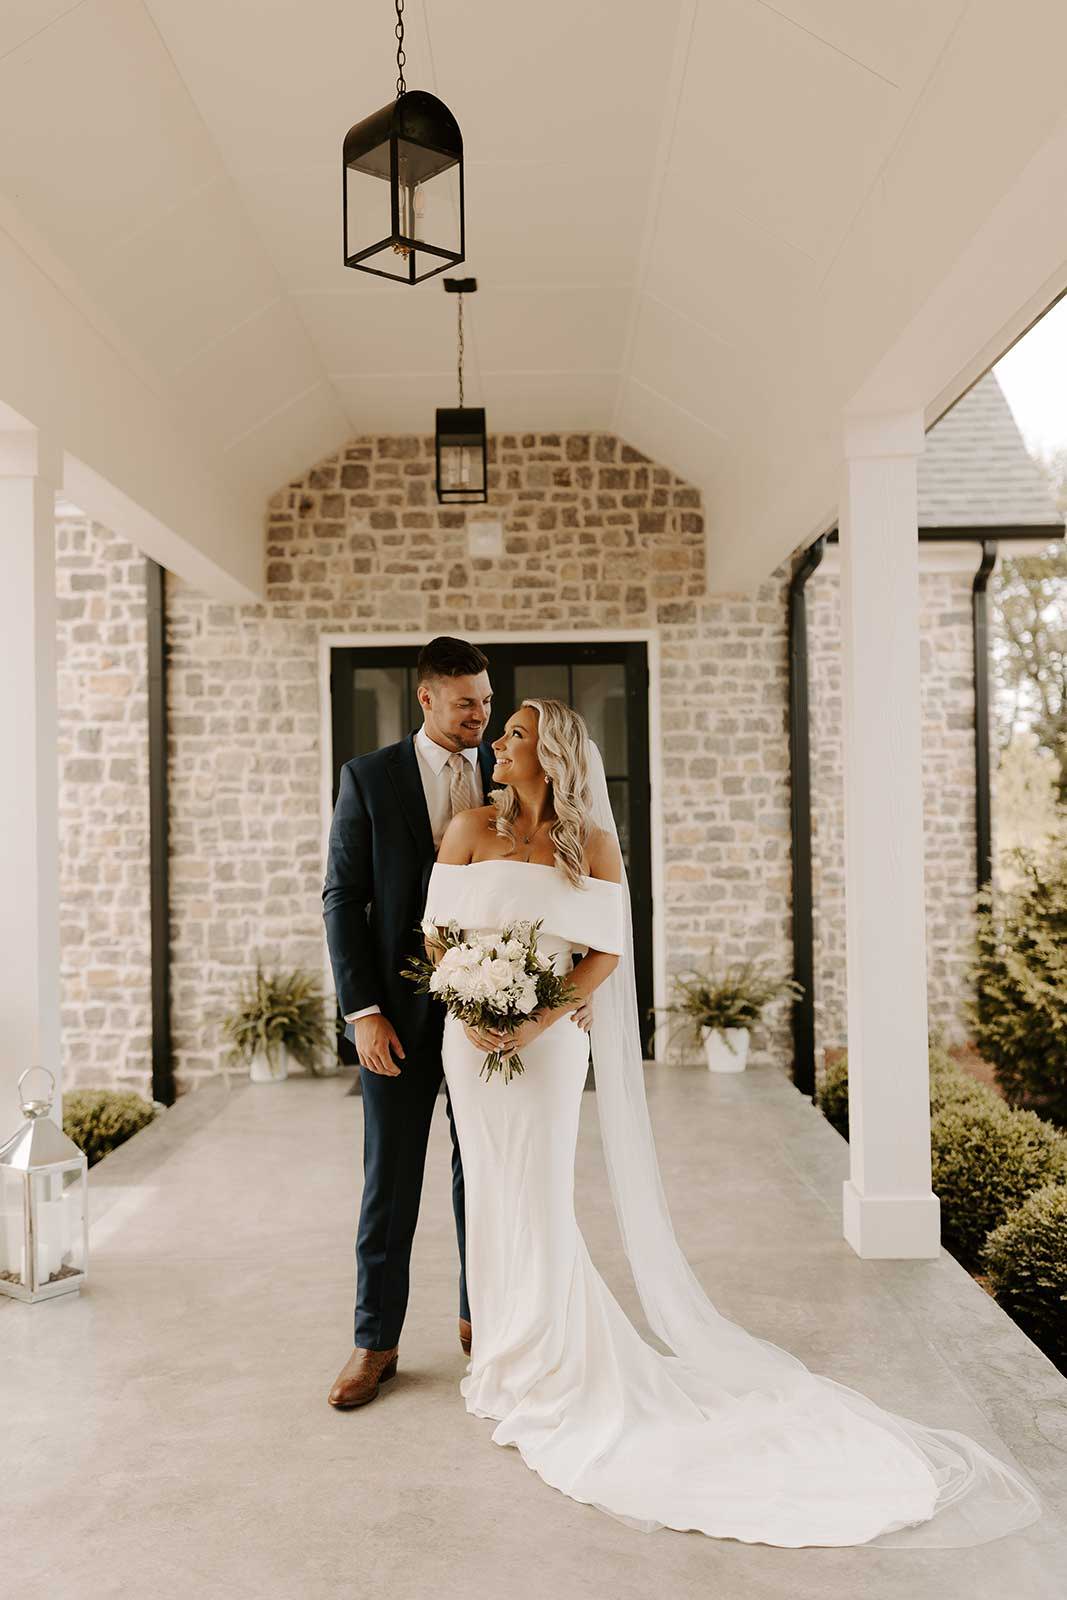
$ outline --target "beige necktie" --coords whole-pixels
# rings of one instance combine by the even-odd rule
[[[473,767],[462,752],[456,751],[449,754],[448,761],[450,768],[450,801],[451,815],[477,806],[480,802],[478,798]]]

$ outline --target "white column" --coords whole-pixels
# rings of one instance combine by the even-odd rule
[[[924,444],[923,415],[910,412],[845,419],[839,513],[841,584],[850,1176],[843,1184],[843,1233],[863,1258],[923,1258],[938,1255],[939,1203],[931,1188],[919,637],[916,468]]]
[[[55,492],[61,481],[61,457],[34,429],[0,433],[0,548],[5,578],[0,588],[0,871],[0,1142],[19,1125],[21,1113],[15,1087],[21,1071],[32,1065],[44,1066],[56,1076],[55,1121],[61,1126],[58,841],[58,781],[56,669]],[[47,1080],[36,1072],[23,1089],[39,1094],[47,1088]]]

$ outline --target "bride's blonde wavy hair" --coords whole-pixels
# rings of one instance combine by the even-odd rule
[[[584,718],[570,706],[558,699],[529,697],[520,702],[537,712],[537,758],[551,786],[556,819],[548,831],[554,847],[555,863],[575,887],[582,887],[584,851],[593,827],[590,822],[591,794],[589,786],[589,734]],[[520,809],[514,789],[508,784],[490,791],[490,801],[496,809],[495,831],[510,844],[509,855],[517,845],[514,824]]]

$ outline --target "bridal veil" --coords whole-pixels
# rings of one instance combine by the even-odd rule
[[[704,1405],[740,1427],[737,1449],[743,1452],[746,1433],[757,1423],[763,1441],[780,1411],[783,1430],[796,1403],[836,1410],[841,1403],[893,1436],[925,1464],[937,1493],[930,1518],[887,1528],[867,1545],[878,1547],[956,1548],[982,1544],[1031,1524],[1041,1513],[1041,1503],[1025,1476],[966,1435],[948,1428],[928,1427],[884,1409],[855,1389],[814,1373],[784,1348],[753,1334],[718,1311],[695,1276],[676,1239],[661,1178],[646,1099],[641,1034],[638,1015],[629,888],[622,869],[623,952],[612,974],[594,991],[591,1032],[597,1110],[610,1189],[632,1275],[650,1329],[678,1358],[678,1377]],[[618,840],[600,749],[590,740],[589,778],[591,819]],[[647,1532],[662,1525],[618,1518]]]

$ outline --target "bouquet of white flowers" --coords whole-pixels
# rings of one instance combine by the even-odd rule
[[[491,941],[465,940],[454,918],[441,925],[426,917],[420,927],[427,941],[445,951],[437,963],[416,956],[402,974],[415,982],[419,992],[428,992],[442,1001],[453,1016],[468,1024],[513,1032],[541,1009],[552,1009],[582,998],[567,976],[555,973],[551,959],[537,950],[537,939],[542,920],[510,923]],[[488,1080],[495,1071],[501,1072],[505,1082],[525,1069],[518,1054],[507,1058],[492,1050],[486,1057],[480,1072]]]

